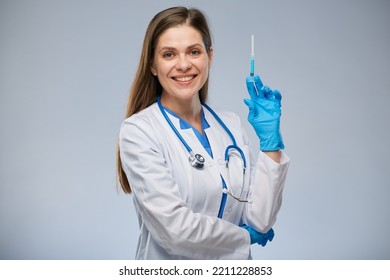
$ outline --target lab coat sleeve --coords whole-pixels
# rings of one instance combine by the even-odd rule
[[[181,198],[178,186],[172,176],[162,152],[163,147],[150,123],[146,120],[134,117],[126,120],[121,127],[119,140],[122,165],[132,188],[133,194],[138,204],[138,208],[143,221],[155,241],[170,254],[195,259],[247,259],[250,255],[250,239],[247,231],[226,221],[198,213],[194,213]]]
[[[243,219],[245,223],[253,228],[257,231],[265,233],[274,225],[282,203],[282,196],[290,160],[288,156],[282,151],[281,159],[280,163],[277,163],[260,150],[258,153],[257,160],[252,164],[250,180],[249,201],[245,207]]]

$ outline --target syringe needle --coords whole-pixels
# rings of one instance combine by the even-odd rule
[[[254,57],[254,35],[251,35],[251,57]]]
[[[254,35],[251,35],[251,55],[250,70],[250,76],[254,76]]]

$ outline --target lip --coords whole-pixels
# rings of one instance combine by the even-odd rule
[[[185,75],[173,76],[172,79],[176,82],[182,84],[186,84],[191,82],[198,76],[195,74],[189,74]]]

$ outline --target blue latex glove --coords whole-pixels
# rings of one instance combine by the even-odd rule
[[[244,99],[245,104],[247,105],[249,109],[248,120],[251,124],[260,140],[260,150],[265,151],[275,151],[280,149],[284,149],[284,145],[280,129],[281,103],[282,96],[278,90],[271,90],[268,86],[264,86],[259,76],[257,75],[246,77],[246,83],[250,99]]]
[[[241,227],[245,229],[249,232],[250,236],[251,244],[257,243],[258,244],[264,247],[267,243],[267,241],[272,241],[274,237],[274,231],[272,228],[266,233],[260,233],[256,231],[252,228],[251,227],[246,225],[242,225]]]

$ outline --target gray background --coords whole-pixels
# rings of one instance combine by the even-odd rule
[[[265,248],[252,246],[254,259],[390,259],[389,191],[390,179],[389,121],[390,1],[316,0],[278,1],[100,1],[0,0],[0,259],[133,259],[136,247],[138,228],[131,197],[117,191],[115,173],[115,147],[120,124],[123,117],[129,89],[134,75],[146,26],[156,12],[177,4],[201,8],[208,16],[214,35],[215,58],[211,74],[211,96],[209,101],[212,106],[234,111],[241,116],[253,141],[257,141],[252,129],[246,122],[247,109],[242,101],[247,95],[244,81],[249,69],[250,35],[256,34],[256,70],[270,87],[279,89],[283,95],[282,129],[287,153],[292,159],[284,195],[284,203],[275,227],[276,235],[275,241]]]

